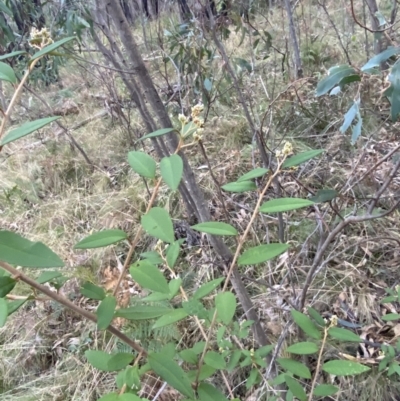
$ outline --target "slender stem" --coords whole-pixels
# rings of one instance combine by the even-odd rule
[[[53,300],[59,303],[70,310],[91,321],[96,323],[97,319],[96,315],[76,305],[64,296],[52,291],[47,287],[38,283],[34,280],[24,274],[22,271],[18,270],[7,263],[0,261],[0,267],[12,274],[16,280],[20,280],[27,284],[34,289],[43,293]],[[136,351],[144,356],[148,354],[143,348],[112,325],[109,325],[106,330],[124,342]]]

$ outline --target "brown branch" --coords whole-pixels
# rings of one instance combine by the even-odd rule
[[[38,283],[34,280],[27,276],[21,271],[4,262],[0,261],[0,266],[17,278],[31,287],[41,292],[68,309],[89,320],[96,323],[97,319],[96,315],[76,305],[65,297],[52,291],[47,287]],[[113,326],[109,325],[106,330],[128,345],[133,349],[144,356],[148,355],[146,350],[145,350],[138,344]]]

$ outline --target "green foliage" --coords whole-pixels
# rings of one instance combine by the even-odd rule
[[[106,230],[93,234],[85,238],[79,242],[73,247],[76,249],[86,249],[103,247],[114,244],[123,240],[127,239],[127,236],[125,232],[121,230]]]

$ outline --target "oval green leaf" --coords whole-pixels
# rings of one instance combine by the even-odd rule
[[[225,292],[219,293],[216,297],[215,301],[216,309],[218,314],[218,318],[226,325],[230,323],[235,313],[237,303],[236,298],[232,292]]]
[[[58,48],[59,47],[77,38],[75,37],[67,37],[51,44],[45,47],[38,52],[33,55],[30,60],[32,61],[43,56],[52,52]]]
[[[293,374],[302,378],[309,379],[311,378],[311,374],[310,371],[307,366],[300,362],[292,359],[286,358],[278,358],[277,361],[284,369],[292,373]]]
[[[238,193],[255,190],[257,189],[257,187],[255,183],[251,181],[242,181],[240,182],[233,182],[226,184],[221,187],[224,190],[228,192],[233,192]]]
[[[114,312],[117,304],[116,300],[114,296],[106,296],[101,302],[96,311],[97,319],[97,326],[98,330],[104,330],[110,325],[112,321],[114,316]]]
[[[166,251],[166,259],[167,263],[170,268],[174,268],[176,262],[179,256],[180,251],[180,247],[181,245],[179,241],[176,241],[171,244],[168,247]]]
[[[8,276],[3,276],[5,277],[0,277],[0,298],[4,298],[7,294],[11,292],[17,283],[14,279]]]
[[[102,300],[105,298],[106,294],[103,288],[100,287],[92,283],[88,282],[85,282],[80,291],[82,295],[90,299],[97,300]]]
[[[175,241],[175,238],[173,226],[171,219],[168,213],[165,209],[158,207],[153,207],[147,214],[143,215],[141,219],[141,223],[145,231],[149,234],[165,242],[172,243]]]
[[[330,189],[321,189],[323,190],[318,190],[315,196],[314,196],[309,199],[315,203],[321,203],[328,202],[332,200],[338,196],[338,192],[334,190]]]
[[[2,60],[10,58],[23,54],[28,54],[26,53],[28,52],[20,50],[22,51],[17,51],[5,54],[1,56],[0,55],[0,60]],[[0,3],[1,5],[1,1]]]
[[[14,84],[17,82],[16,76],[14,71],[8,64],[1,62],[0,63],[0,80],[2,81],[6,81],[11,83]]]
[[[152,138],[165,135],[175,130],[173,129],[175,128],[163,128],[150,133],[145,135],[141,137],[138,141],[141,141],[148,138]]]
[[[225,360],[222,355],[214,351],[210,351],[205,354],[204,361],[206,364],[216,369],[218,369],[222,370],[226,368],[226,364]]]
[[[93,234],[85,238],[77,243],[74,247],[74,249],[83,249],[98,248],[107,246],[111,245],[128,238],[127,234],[123,231],[118,229],[111,229],[109,230],[104,230]]]
[[[144,152],[138,151],[132,151],[128,153],[128,162],[133,170],[141,176],[147,178],[154,178],[156,170],[156,163],[153,158]]]
[[[309,336],[318,340],[321,339],[321,333],[309,317],[295,310],[291,310],[291,313],[296,324]]]
[[[273,199],[262,204],[259,210],[263,213],[271,213],[284,212],[298,209],[310,206],[314,204],[314,202],[305,199],[291,198],[279,198],[277,199]]]
[[[142,306],[137,305],[133,307],[117,309],[115,312],[115,316],[124,318],[130,320],[145,320],[157,318],[172,311],[172,309],[167,307],[159,306],[146,306],[148,305]]]
[[[9,301],[7,302],[8,308],[8,316],[15,312],[24,304],[29,300],[26,298],[27,299]]]
[[[7,302],[5,298],[0,298],[0,328],[4,326],[6,322],[8,315],[8,306]]]
[[[102,371],[109,371],[108,366],[108,362],[111,358],[113,356],[103,351],[91,350],[86,350],[85,355],[89,363],[94,367]]]
[[[301,401],[307,401],[307,396],[303,388],[299,382],[295,379],[289,375],[285,375],[285,381],[290,391],[292,392],[295,397]]]
[[[258,178],[268,173],[269,171],[269,169],[263,168],[256,168],[238,178],[237,181],[238,182],[247,181],[253,179]]]
[[[365,72],[375,67],[379,67],[381,63],[386,61],[387,60],[391,57],[399,53],[400,52],[400,48],[398,47],[389,47],[387,49],[371,58],[361,69],[361,71]]]
[[[321,80],[318,84],[316,90],[316,95],[321,96],[327,93],[335,86],[340,83],[341,80],[346,77],[355,74],[355,70],[351,67],[347,65],[339,65],[329,69],[329,75]]]
[[[315,343],[309,342],[301,342],[292,345],[287,348],[287,351],[291,353],[301,355],[305,355],[317,353],[319,349],[317,345]]]
[[[0,260],[15,265],[26,267],[48,268],[55,267],[63,267],[64,265],[63,261],[52,251],[45,245],[40,242],[32,242],[10,231],[0,231]]]
[[[43,284],[51,281],[56,278],[61,277],[61,273],[60,272],[52,271],[46,271],[42,273],[41,273],[39,277],[35,280],[40,284]]]
[[[117,371],[123,369],[131,363],[135,357],[136,356],[131,353],[118,353],[110,356],[112,357],[107,361],[107,365],[108,371]]]
[[[22,124],[21,126],[8,132],[2,139],[0,142],[0,146],[7,144],[23,137],[43,127],[60,118],[59,115],[55,117],[51,117],[40,119]]]
[[[163,158],[160,163],[160,167],[161,175],[164,181],[168,186],[171,190],[175,191],[179,186],[183,173],[183,162],[181,157],[176,154],[171,155],[171,156]]]
[[[203,222],[205,223],[200,223],[193,226],[191,226],[191,228],[197,231],[214,235],[229,236],[234,236],[238,234],[237,230],[231,225],[226,223],[220,222]]]
[[[336,327],[332,327],[328,330],[328,334],[332,337],[339,340],[343,341],[354,342],[359,343],[364,341],[357,335],[351,331],[350,331],[346,329]]]
[[[400,319],[400,314],[394,313],[391,313],[381,316],[381,319],[385,321],[389,321],[398,320]]]
[[[296,166],[301,164],[319,155],[325,151],[324,149],[320,149],[316,150],[312,150],[304,152],[301,153],[293,156],[285,160],[282,167],[284,168],[288,168]]]
[[[273,243],[275,244],[267,244],[261,245],[251,248],[247,250],[239,257],[238,261],[238,265],[249,265],[262,263],[272,259],[279,255],[283,253],[288,249],[289,249],[289,245],[285,244]]]
[[[361,374],[370,370],[371,368],[356,362],[351,361],[339,360],[335,360],[324,363],[322,369],[326,372],[333,375],[340,376],[354,375]]]
[[[147,260],[144,260],[137,262],[130,267],[130,273],[133,279],[140,285],[144,288],[149,289],[152,291],[169,294],[170,290],[167,281],[161,271]]]
[[[194,293],[193,298],[198,300],[203,298],[209,294],[219,286],[224,280],[224,278],[223,277],[211,281],[202,285],[198,290]]]
[[[317,386],[316,386],[314,390],[313,395],[319,397],[326,397],[334,394],[339,391],[339,388],[333,385],[327,384],[322,384]]]
[[[186,374],[180,366],[173,360],[168,356],[160,352],[161,353],[149,353],[148,360],[153,371],[169,384],[169,385],[177,390],[187,397],[194,399],[195,397],[190,381]]]
[[[181,320],[187,317],[188,313],[182,308],[178,308],[170,311],[159,318],[152,327],[154,329],[164,327]]]
[[[198,388],[198,392],[200,400],[201,401],[228,401],[228,399],[217,389],[213,386],[211,384],[202,382],[199,386]]]

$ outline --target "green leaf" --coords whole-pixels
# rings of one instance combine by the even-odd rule
[[[10,58],[23,54],[28,54],[26,53],[28,52],[20,50],[22,51],[16,51],[2,55],[0,56],[0,60],[2,60]],[[1,1],[0,4],[1,5]],[[0,7],[1,9],[1,6]]]
[[[257,187],[255,183],[251,181],[242,181],[240,182],[233,182],[226,184],[221,187],[224,190],[228,192],[234,192],[238,193],[255,190],[257,189]]]
[[[242,355],[242,351],[240,350],[235,350],[230,357],[229,361],[226,368],[229,373],[231,373],[234,369],[238,367],[240,359],[241,359]]]
[[[210,384],[204,382],[199,385],[198,390],[200,401],[228,401],[228,400],[220,391]]]
[[[275,346],[273,345],[267,345],[260,348],[255,351],[255,355],[259,357],[264,358],[273,350]]]
[[[182,302],[182,306],[187,313],[189,315],[196,316],[200,318],[201,319],[207,319],[208,317],[208,312],[205,308],[203,304],[199,300],[193,298],[188,300],[189,301]]]
[[[108,362],[111,358],[111,355],[103,351],[90,350],[86,350],[88,351],[85,351],[85,355],[89,363],[94,367],[102,371],[109,371],[108,366]]]
[[[310,316],[315,320],[317,324],[324,327],[326,324],[326,323],[323,318],[314,308],[310,307],[308,307],[307,310]]]
[[[381,63],[386,61],[391,57],[399,53],[400,52],[400,48],[398,47],[388,47],[387,49],[370,59],[361,69],[361,71],[366,72],[371,69],[375,67],[379,67]]]
[[[151,263],[155,265],[163,263],[163,260],[158,252],[154,251],[147,251],[149,252],[144,252],[139,255],[144,259],[148,260]]]
[[[340,83],[342,79],[348,76],[356,74],[354,69],[347,65],[341,65],[330,68],[328,72],[328,76],[322,79],[318,84],[316,90],[316,96],[321,96],[329,92],[332,88]]]
[[[183,361],[191,364],[195,365],[198,363],[198,359],[196,354],[193,350],[189,349],[184,349],[186,350],[182,350],[179,354]]]
[[[51,281],[56,278],[61,277],[61,273],[56,271],[47,271],[42,273],[41,273],[39,277],[35,280],[40,284],[43,284]]]
[[[165,135],[175,130],[173,129],[175,128],[163,128],[150,133],[145,135],[141,137],[138,141],[141,141],[148,138],[152,138]]]
[[[6,81],[15,84],[17,81],[16,76],[14,71],[8,64],[1,62],[0,63],[0,80],[2,81]]]
[[[326,372],[333,375],[340,376],[354,375],[361,374],[370,370],[371,368],[363,365],[359,363],[351,361],[339,360],[334,360],[324,363],[322,369]]]
[[[168,265],[171,269],[174,268],[174,267],[179,256],[180,251],[180,247],[181,245],[179,241],[175,241],[169,245],[166,251],[166,260]]]
[[[316,386],[313,392],[313,395],[317,397],[326,397],[334,394],[339,391],[339,388],[330,384],[323,384]]]
[[[15,279],[5,276],[7,277],[0,277],[0,298],[3,298],[12,291],[15,286],[17,282]]]
[[[284,161],[282,168],[288,168],[299,165],[319,155],[325,151],[324,149],[319,149],[315,150],[312,150],[300,153],[289,158]]]
[[[292,345],[287,348],[287,352],[289,352],[295,354],[302,355],[313,354],[318,352],[318,347],[315,343],[309,342],[301,342]]]
[[[332,327],[328,330],[328,334],[332,337],[339,340],[343,341],[354,342],[359,343],[363,341],[360,337],[351,331],[350,331],[346,329],[336,327]]]
[[[168,213],[165,209],[158,207],[154,207],[146,214],[142,216],[141,223],[145,231],[152,236],[157,238],[165,242],[172,243],[175,241],[175,238],[173,226],[171,219]]]
[[[302,378],[309,379],[311,378],[311,374],[308,368],[303,363],[287,358],[277,358],[277,362],[285,369],[293,374]]]
[[[181,157],[176,154],[171,155],[171,156],[163,158],[160,163],[160,167],[161,175],[164,181],[168,186],[171,190],[175,191],[178,187],[182,178],[183,172],[183,162]]]
[[[237,303],[236,298],[232,292],[222,292],[224,293],[219,293],[216,297],[215,301],[216,309],[218,313],[218,317],[224,324],[228,325],[231,321],[235,313]]]
[[[323,190],[318,190],[315,196],[314,196],[309,199],[315,203],[321,203],[328,202],[332,200],[338,196],[338,192],[334,190],[330,189],[321,189]]]
[[[98,248],[107,246],[118,242],[124,240],[128,238],[127,234],[123,231],[118,229],[111,229],[109,230],[104,230],[90,235],[90,236],[86,237],[77,243],[74,247],[74,249],[83,249]]]
[[[179,309],[174,309],[160,317],[154,324],[151,329],[154,329],[164,327],[181,320],[187,317],[188,313],[182,308],[177,308]]]
[[[28,301],[28,297],[27,299],[9,301],[7,302],[8,306],[8,316],[15,312],[24,304]]]
[[[203,365],[200,370],[199,381],[201,381],[205,380],[213,375],[216,371],[216,369],[208,365]],[[188,379],[192,382],[194,382],[197,376],[197,370],[192,370],[187,373]]]
[[[77,38],[75,37],[67,37],[51,44],[45,47],[31,57],[31,61],[32,61],[43,56],[52,52],[61,46]]]
[[[91,365],[97,369],[108,372],[120,370],[124,368],[133,360],[135,356],[130,353],[125,353],[109,354],[103,351],[89,350],[85,352],[86,358]]]
[[[5,5],[3,1],[0,1],[0,11],[1,11],[7,14],[11,17],[13,17],[13,14],[11,10]]]
[[[140,299],[141,302],[158,302],[167,300],[171,299],[170,294],[161,293],[157,292],[154,292]]]
[[[258,178],[268,173],[269,171],[269,169],[263,168],[256,168],[243,175],[237,179],[237,182],[241,182],[246,181],[253,179]]]
[[[161,353],[149,353],[148,360],[153,371],[169,384],[171,386],[177,390],[185,396],[194,399],[195,397],[190,381],[187,375],[179,365],[173,360],[169,357]]]
[[[391,313],[381,316],[381,319],[384,321],[391,321],[400,319],[400,314],[394,313]]]
[[[199,289],[197,289],[193,296],[194,299],[202,299],[213,291],[224,281],[223,277],[211,281],[202,285]]]
[[[169,293],[169,298],[167,299],[171,299],[177,295],[182,284],[182,279],[180,278],[176,278],[178,279],[172,279],[168,284],[170,292]]]
[[[206,78],[203,83],[205,89],[209,92],[211,91],[212,87],[212,81],[211,83],[210,79]]]
[[[16,128],[10,131],[4,136],[0,142],[0,146],[7,144],[23,137],[43,127],[60,118],[58,115],[54,117],[50,117],[44,118],[29,122],[27,122]]]
[[[114,312],[117,304],[116,300],[114,296],[108,296],[103,299],[98,307],[96,312],[97,318],[97,326],[98,330],[104,330],[110,325],[112,321],[114,316]]]
[[[354,145],[357,141],[361,134],[362,124],[362,118],[359,112],[358,115],[358,120],[356,124],[354,125],[352,129],[351,144]]]
[[[131,363],[135,357],[132,353],[118,353],[110,356],[112,357],[108,359],[107,365],[108,371],[117,371],[123,369]]]
[[[391,105],[391,117],[392,121],[396,121],[400,112],[400,60],[397,61],[393,66],[388,77],[388,79],[391,85],[384,93],[387,97]]]
[[[0,231],[0,260],[15,265],[26,267],[38,267],[42,268],[57,267],[63,267],[64,263],[62,261],[57,255],[41,242],[32,242],[10,231]]]
[[[226,363],[222,355],[214,351],[209,351],[205,354],[204,361],[205,363],[210,366],[216,369],[222,370],[226,368]]]
[[[170,290],[166,279],[159,269],[148,261],[147,260],[143,260],[137,262],[130,267],[130,273],[132,277],[138,284],[144,288],[149,289],[153,291],[162,293],[169,294]]]
[[[318,340],[321,339],[321,333],[318,329],[310,319],[310,318],[303,314],[295,310],[291,310],[291,313],[296,324],[309,336]]]
[[[314,202],[305,199],[291,198],[279,198],[277,199],[273,199],[262,204],[259,210],[263,213],[271,213],[284,212],[302,208],[310,206],[314,204]]]
[[[0,328],[4,326],[6,322],[8,315],[8,306],[7,302],[5,298],[0,298]]]
[[[360,103],[359,100],[355,102],[354,103],[351,108],[347,111],[344,117],[344,121],[342,127],[341,125],[340,131],[343,135],[350,126],[357,115],[359,111],[359,107]]]
[[[151,156],[144,152],[138,151],[132,151],[128,153],[128,161],[132,169],[141,176],[147,178],[155,178],[156,167],[156,163]]]
[[[283,253],[288,249],[289,249],[289,245],[285,244],[274,243],[272,244],[267,244],[261,245],[251,248],[247,250],[239,257],[238,261],[238,265],[249,265],[262,263],[272,259],[279,255]]]
[[[303,388],[299,382],[292,377],[288,375],[285,375],[285,381],[289,389],[293,394],[295,397],[301,401],[307,401],[307,396]]]
[[[92,283],[88,282],[86,282],[82,287],[80,291],[82,295],[90,299],[98,300],[102,300],[105,298],[106,294],[103,288],[100,287]]]
[[[197,231],[214,235],[229,236],[234,236],[238,234],[237,229],[232,226],[229,224],[221,222],[203,222],[190,227],[193,229]]]
[[[172,309],[167,307],[157,306],[141,306],[137,305],[133,307],[117,309],[115,312],[115,316],[124,318],[130,320],[144,320],[157,318],[172,311]]]

